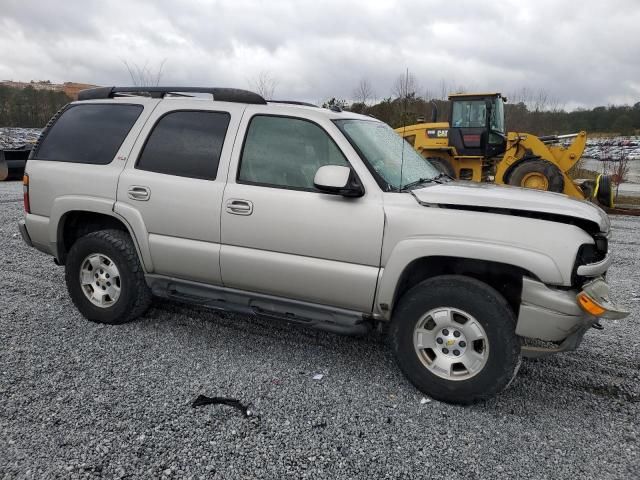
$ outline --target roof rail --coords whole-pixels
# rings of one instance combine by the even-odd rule
[[[319,108],[318,105],[306,102],[290,100],[267,100],[268,103],[287,104],[305,106]]]
[[[256,104],[265,104],[267,103],[263,97],[253,92],[245,90],[232,88],[204,87],[162,87],[158,86],[154,87],[136,86],[132,87],[100,87],[82,90],[78,94],[78,100],[92,100],[113,98],[117,96],[140,95],[155,98],[163,98],[168,94],[193,93],[203,93],[212,94],[214,100],[239,103]]]

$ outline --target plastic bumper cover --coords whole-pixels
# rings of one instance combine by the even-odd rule
[[[29,247],[33,247],[33,244],[26,227],[25,221],[19,221],[18,224],[19,230],[21,234],[23,240]]]
[[[555,342],[563,341],[576,332],[588,328],[598,321],[598,317],[607,318],[623,318],[627,316],[628,312],[614,304],[609,298],[609,285],[601,278],[597,278],[586,284],[581,291],[552,289],[540,282],[524,277],[521,299],[521,303],[516,328],[516,334],[523,337]],[[579,299],[587,297],[603,310],[596,316],[580,307]]]

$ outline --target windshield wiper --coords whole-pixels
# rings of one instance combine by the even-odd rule
[[[437,180],[445,178],[451,181],[455,179],[453,178],[447,174],[443,172],[434,178],[434,180]]]
[[[451,181],[454,179],[445,173],[439,173],[436,177],[424,178],[420,178],[415,181],[402,186],[401,191],[406,191],[418,186],[424,183],[433,183],[442,184],[444,179],[446,178],[446,181]]]
[[[401,187],[401,191],[406,191],[418,186],[424,183],[436,183],[440,184],[441,182],[437,180],[438,176],[434,178],[420,178],[417,180],[409,183]]]

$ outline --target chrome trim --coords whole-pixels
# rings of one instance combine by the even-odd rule
[[[610,252],[608,252],[603,260],[599,261],[599,262],[582,265],[577,268],[577,275],[581,276],[590,277],[594,277],[599,276],[606,272],[613,262],[613,258]]]

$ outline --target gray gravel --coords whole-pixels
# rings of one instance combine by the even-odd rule
[[[605,331],[588,333],[580,350],[540,361],[525,361],[517,379],[506,393],[483,404],[462,408],[433,401],[421,404],[422,395],[403,379],[389,350],[377,336],[355,339],[160,301],[142,320],[123,326],[103,326],[87,322],[77,313],[65,292],[62,267],[56,267],[50,258],[24,246],[15,226],[22,213],[19,183],[0,183],[0,478],[335,478],[639,478],[640,348],[638,329],[640,322],[640,218],[614,217],[613,245],[616,261],[609,278],[617,296],[634,310],[629,319],[606,323]],[[189,403],[200,394],[233,397],[250,404],[260,418],[247,418],[231,407],[213,405],[192,409]]]

